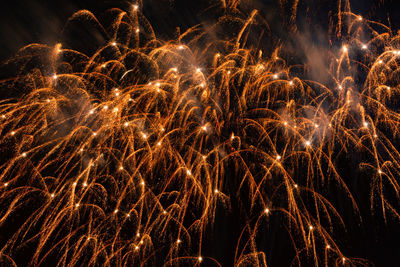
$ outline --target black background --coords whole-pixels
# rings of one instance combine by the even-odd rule
[[[129,1],[115,0],[59,0],[55,1],[47,0],[34,1],[30,0],[7,1],[1,4],[0,15],[0,60],[2,61],[8,58],[23,46],[34,42],[53,44],[59,40],[64,26],[68,18],[75,12],[82,9],[87,9],[98,15],[104,13],[107,9],[117,7],[127,10],[133,2]],[[211,0],[144,0],[142,11],[151,23],[159,37],[167,39],[173,37],[177,27],[181,27],[182,31],[203,21],[209,19],[210,13],[209,7],[221,1]],[[300,0],[297,23],[302,28],[319,28],[323,30],[328,30],[328,16],[337,11],[337,0]],[[352,12],[388,25],[393,29],[398,29],[400,24],[400,17],[396,11],[396,0],[352,0],[351,5]],[[242,2],[249,3],[240,7],[250,10],[256,8],[266,19],[273,31],[279,31],[281,27],[281,18],[282,14],[277,0],[248,0]]]

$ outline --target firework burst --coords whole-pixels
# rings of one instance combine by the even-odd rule
[[[287,250],[293,264],[364,265],[367,261],[344,254],[338,241],[347,228],[337,199],[350,206],[356,224],[363,222],[359,204],[348,184],[352,182],[352,167],[371,186],[367,196],[376,215],[398,217],[398,202],[400,162],[399,143],[400,116],[396,103],[399,96],[398,79],[400,52],[398,48],[399,37],[387,27],[349,12],[339,12],[338,32],[343,36],[341,47],[331,49],[327,85],[309,80],[302,73],[302,67],[287,65],[278,48],[269,56],[247,45],[247,38],[258,18],[256,10],[245,18],[226,16],[208,31],[195,27],[180,35],[178,39],[165,42],[157,39],[149,23],[140,12],[140,5],[135,5],[127,12],[111,9],[114,19],[111,29],[103,26],[91,12],[84,10],[72,15],[70,22],[83,18],[95,24],[109,40],[91,56],[58,45],[52,46],[33,44],[23,48],[9,63],[19,67],[18,77],[2,81],[2,88],[23,88],[23,95],[3,100],[0,105],[1,183],[0,200],[1,258],[8,264],[19,262],[36,266],[98,266],[141,266],[219,264],[219,260],[208,255],[204,243],[209,243],[209,233],[215,233],[214,222],[223,214],[237,214],[243,222],[236,236],[232,261],[236,265],[266,266],[269,255],[263,250],[275,223],[283,226],[292,247]],[[241,27],[234,39],[210,41],[208,33],[225,23],[234,23]],[[239,1],[223,1],[226,8],[237,8]]]

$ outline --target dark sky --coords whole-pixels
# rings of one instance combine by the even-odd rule
[[[67,19],[75,12],[81,9],[87,9],[100,16],[106,10],[113,7],[127,8],[133,1],[113,0],[43,0],[39,1],[25,0],[14,0],[2,5],[0,12],[0,60],[2,61],[12,55],[20,48],[28,44],[36,42],[53,44],[58,40]],[[212,0],[198,0],[194,1],[184,0],[144,0],[143,12],[149,19],[159,36],[170,39],[178,26],[184,29],[209,18],[211,11],[207,10]],[[394,9],[394,0],[385,0],[383,5],[381,0],[355,0],[351,1],[353,12],[386,23],[391,23],[393,28],[398,28],[400,17],[396,16],[396,12],[389,12]],[[313,21],[321,27],[326,27],[328,20],[328,13],[330,9],[336,11],[337,0],[300,0],[298,19],[300,24],[304,16],[311,17]],[[242,2],[251,3],[245,6],[250,9],[257,8],[270,24],[272,29],[280,27],[274,27],[275,20],[280,16],[277,0],[247,0]]]

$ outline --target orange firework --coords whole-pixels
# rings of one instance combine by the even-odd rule
[[[140,12],[140,5],[135,5],[127,12],[117,9],[110,10],[115,20],[108,30],[88,10],[78,11],[69,21],[85,18],[95,24],[109,40],[91,56],[57,45],[30,44],[7,63],[19,66],[19,76],[2,81],[2,88],[23,90],[23,95],[2,100],[0,104],[1,183],[0,200],[1,261],[11,265],[21,261],[34,266],[157,266],[220,265],[219,260],[205,254],[205,240],[220,213],[232,213],[238,208],[246,216],[236,240],[233,263],[238,266],[266,266],[269,256],[262,248],[262,235],[273,220],[278,220],[288,233],[293,249],[293,264],[367,265],[368,261],[343,254],[336,235],[347,230],[343,216],[327,190],[335,190],[350,206],[357,223],[362,221],[359,205],[348,185],[352,178],[342,161],[351,160],[370,186],[370,206],[378,215],[400,217],[397,207],[400,169],[399,137],[400,115],[394,101],[399,98],[398,77],[400,52],[397,48],[400,36],[384,25],[365,19],[348,11],[339,13],[338,31],[347,38],[340,49],[331,49],[327,84],[312,81],[301,75],[299,66],[289,66],[281,56],[279,47],[269,57],[247,44],[247,39],[258,17],[255,10],[246,19],[227,15],[207,31],[195,26],[171,41],[158,40],[150,24]],[[230,39],[212,39],[208,34],[226,23],[241,25],[237,35]],[[224,7],[237,8],[239,1],[223,1]]]

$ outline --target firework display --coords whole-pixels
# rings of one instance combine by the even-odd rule
[[[325,56],[329,61],[325,82],[318,82],[306,76],[306,65],[289,65],[278,46],[268,55],[247,41],[253,27],[260,19],[256,10],[247,15],[224,15],[210,30],[194,26],[171,41],[158,40],[150,23],[141,12],[141,2],[126,10],[112,9],[113,25],[107,28],[90,11],[82,10],[73,15],[67,23],[79,20],[94,24],[107,38],[107,42],[90,55],[66,47],[61,43],[54,45],[32,44],[25,47],[6,63],[18,66],[18,76],[1,81],[1,86],[14,94],[0,102],[0,203],[1,261],[3,265],[60,266],[221,266],[221,262],[206,247],[214,242],[232,249],[230,261],[237,266],[266,266],[269,260],[268,245],[278,241],[271,240],[272,232],[283,231],[290,247],[285,249],[292,265],[369,265],[369,260],[348,255],[342,249],[348,227],[346,217],[351,217],[355,226],[364,222],[360,205],[384,220],[399,219],[400,138],[399,87],[400,36],[384,25],[340,8],[336,29],[338,41]],[[217,227],[215,222],[223,220],[225,214],[243,223],[232,236],[233,244],[217,243],[212,237],[233,222],[226,220]],[[210,38],[209,33],[222,28],[224,24],[233,24],[239,29],[232,38]],[[352,189],[356,183],[368,184],[363,203],[355,197]],[[224,2],[225,9],[236,9],[238,1]]]

